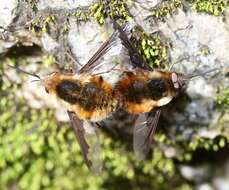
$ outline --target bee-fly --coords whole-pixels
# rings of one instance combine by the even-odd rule
[[[87,166],[94,171],[98,172],[101,168],[98,142],[99,140],[97,136],[96,127],[92,125],[99,125],[98,122],[108,117],[119,108],[121,108],[130,114],[139,115],[134,128],[134,150],[138,157],[143,158],[148,152],[150,145],[152,135],[156,128],[159,118],[161,112],[160,108],[168,103],[181,91],[188,80],[196,76],[185,77],[181,74],[174,72],[165,72],[157,70],[151,70],[143,60],[120,27],[118,28],[93,56],[86,65],[81,68],[77,73],[63,74],[55,72],[43,78],[35,74],[27,72],[17,68],[20,71],[33,76],[43,85],[47,93],[54,95],[57,99],[61,101],[68,111],[71,123],[79,144]],[[124,71],[120,78],[114,86],[104,80],[101,75],[93,75],[88,72],[98,66],[98,61],[103,55],[107,53],[118,35],[122,41],[124,45],[129,51],[133,66],[140,68],[133,71]],[[94,138],[94,144],[89,144],[89,137]],[[145,113],[149,113],[147,117]]]
[[[165,72],[154,70],[156,71],[149,71],[139,70],[136,72],[130,72],[124,73],[120,80],[116,86],[116,92],[120,94],[122,107],[124,109],[131,114],[137,114],[149,112],[153,109],[167,104],[176,96],[177,92],[181,89],[183,84],[181,79],[179,84],[178,79],[181,76],[176,73]]]
[[[60,101],[61,101],[66,108],[75,134],[78,141],[87,166],[93,171],[98,172],[101,170],[101,165],[99,159],[100,155],[99,154],[98,138],[95,125],[100,125],[96,122],[103,120],[114,112],[118,105],[118,101],[115,97],[115,93],[111,84],[104,80],[102,76],[98,74],[91,74],[90,72],[99,65],[100,58],[109,51],[115,41],[119,32],[115,30],[112,35],[108,38],[91,58],[77,73],[62,74],[59,72],[54,72],[45,77],[41,77],[35,74],[23,70],[17,67],[9,66],[17,69],[19,71],[37,78],[33,81],[40,81],[47,93],[56,97]],[[89,143],[93,142],[93,144]]]
[[[93,122],[100,121],[107,117],[114,111],[117,104],[117,100],[115,99],[112,86],[108,82],[104,81],[102,76],[97,76],[80,74],[68,75],[61,74],[56,72],[45,78],[43,82],[47,92],[54,95],[61,101],[65,104],[67,109],[77,113],[79,119],[92,121]]]
[[[144,61],[144,60],[137,50],[131,43],[126,33],[125,29],[121,28],[117,22],[113,21],[113,24],[116,30],[118,30],[120,34],[120,38],[123,44],[127,49],[129,53],[130,58],[132,62],[133,66],[137,67],[136,72],[125,72],[116,85],[116,93],[121,97],[120,99],[121,107],[125,110],[131,114],[134,114],[138,116],[133,130],[133,148],[135,153],[139,159],[144,159],[150,149],[152,138],[157,126],[161,112],[161,107],[167,104],[180,93],[191,79],[198,76],[202,76],[210,72],[215,71],[219,69],[214,69],[195,75],[186,76],[180,73],[169,71],[152,70]]]

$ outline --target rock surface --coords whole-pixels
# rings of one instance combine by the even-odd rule
[[[17,0],[10,0],[8,1],[2,1],[0,5],[0,29],[1,27],[5,28],[10,25],[10,24],[13,20],[15,17],[17,12],[18,2]]]
[[[216,108],[216,102],[218,90],[220,86],[224,86],[228,89],[229,83],[228,78],[229,58],[228,54],[229,50],[229,9],[225,12],[224,16],[217,17],[202,13],[198,13],[194,10],[190,8],[188,11],[180,8],[172,15],[165,18],[163,22],[152,19],[150,8],[156,8],[162,1],[160,0],[138,0],[127,5],[133,17],[134,25],[140,25],[146,33],[154,33],[158,31],[170,42],[169,57],[171,64],[174,64],[172,70],[189,75],[204,73],[209,70],[217,68],[219,70],[202,76],[193,78],[188,84],[185,93],[165,109],[162,115],[163,122],[160,126],[166,126],[167,138],[173,142],[177,142],[178,146],[163,145],[164,152],[167,158],[177,158],[185,153],[185,148],[180,145],[180,142],[185,142],[187,146],[196,139],[205,139],[212,140],[220,136],[228,137],[229,127],[229,113]],[[0,4],[0,55],[9,52],[12,47],[19,44],[23,47],[27,46],[31,47],[35,44],[39,46],[45,51],[55,56],[57,54],[64,59],[65,51],[69,50],[75,60],[73,63],[79,70],[80,65],[84,65],[114,30],[108,19],[105,25],[101,26],[91,18],[84,22],[78,23],[76,17],[71,15],[67,20],[68,25],[68,29],[62,40],[57,38],[49,32],[43,33],[40,36],[32,37],[20,29],[14,33],[6,30],[16,16],[18,4],[17,0],[11,0]],[[222,176],[211,173],[213,169],[208,165],[199,165],[195,166],[191,165],[180,165],[179,170],[182,177],[195,184],[193,185],[199,190],[227,190],[229,186],[228,181],[228,168],[221,167],[218,171],[224,171]],[[46,106],[57,110],[55,115],[59,121],[67,121],[67,117],[66,113],[56,101],[51,101],[45,93],[42,87],[38,84],[31,83],[27,81],[22,86],[22,91],[18,92],[18,97],[23,97],[29,102],[29,106],[38,109]],[[132,69],[128,55],[126,50],[118,39],[107,54],[101,59],[102,65],[93,72],[98,73],[109,70],[118,62],[117,69],[123,70],[127,68]],[[64,1],[40,0],[37,4],[38,12],[43,11],[47,9],[64,10],[74,9],[80,6],[89,6],[96,2],[91,0],[87,1]],[[25,68],[34,72],[47,73],[48,68],[38,64],[40,60]],[[118,80],[121,72],[112,71],[104,74],[104,78],[114,83]],[[125,133],[131,133],[130,131],[132,126],[128,127],[129,122],[122,121],[120,125],[114,124],[110,117],[106,122],[118,128],[125,127]],[[6,76],[16,75],[11,80],[17,82],[21,79],[11,70],[7,70]],[[121,113],[117,113],[115,117],[123,119]],[[63,29],[63,26],[57,24],[58,29]],[[28,41],[25,40],[25,36],[32,40]],[[228,161],[225,161],[224,167],[228,165]],[[220,122],[223,117],[225,122]],[[25,35],[19,35],[21,31]],[[59,66],[66,64],[61,62]],[[134,27],[131,23],[130,28]],[[134,117],[129,120],[133,121]]]
[[[76,0],[71,0],[67,1],[63,0],[39,0],[37,4],[37,6],[38,10],[42,10],[47,8],[54,9],[72,9],[77,8],[83,6],[87,6],[91,5],[94,1],[95,0],[86,0],[82,1]]]

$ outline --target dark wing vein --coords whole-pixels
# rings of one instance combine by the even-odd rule
[[[91,170],[96,174],[97,174],[101,173],[102,169],[102,159],[100,143],[99,138],[98,128],[98,124],[96,123],[85,121],[84,122],[84,127],[86,132],[85,137],[87,141],[90,145],[89,152],[88,151],[88,156],[91,160],[92,161],[92,165]]]
[[[85,130],[84,130],[82,121],[80,120],[74,112],[68,111],[67,112],[68,114],[70,119],[73,130],[78,142],[82,153],[87,166],[89,167],[87,168],[91,168],[92,164],[92,163],[88,158],[87,156],[88,152],[89,146],[85,139],[84,134],[85,136]]]
[[[141,68],[141,69],[152,70],[152,68],[147,65],[144,61],[143,56],[139,54],[138,50],[133,46],[128,37],[126,33],[125,32],[125,28],[123,29],[117,22],[113,21],[114,27],[115,29],[119,31],[120,35],[119,36],[122,41],[124,46],[127,48],[131,61],[131,62],[133,65],[133,66]]]
[[[137,119],[134,127],[133,146],[134,151],[136,156],[141,160],[145,159],[145,158],[148,153],[150,149],[150,146],[152,142],[152,137],[156,129],[159,119],[161,111],[160,109],[159,109],[155,111],[154,117],[152,116],[150,116],[147,118],[146,114],[140,114]]]
[[[80,120],[74,112],[68,111],[68,113],[72,126],[73,130],[78,142],[85,161],[87,166],[93,173],[97,174],[101,172],[102,170],[101,152],[99,140],[98,136],[98,132],[96,131],[97,127],[92,125],[94,125],[95,124],[90,122],[84,121],[84,123]]]
[[[79,71],[79,73],[85,73],[90,71],[97,66],[98,66],[98,60],[109,51],[113,44],[115,40],[117,35],[118,35],[118,32],[116,31],[115,30],[112,34],[102,45],[91,58]]]

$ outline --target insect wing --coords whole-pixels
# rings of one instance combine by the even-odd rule
[[[160,109],[159,109],[155,111],[149,116],[148,116],[145,114],[140,114],[137,119],[135,123],[133,135],[133,146],[134,152],[136,156],[139,160],[143,160],[149,152],[151,143],[152,143],[152,137],[156,129],[159,119],[161,111]]]
[[[144,155],[148,154],[147,153],[145,143],[145,138],[147,135],[148,130],[147,125],[147,119],[146,114],[140,114],[137,119],[135,123],[133,134],[133,149],[135,154],[137,158],[141,160],[144,159]]]
[[[86,121],[84,121],[84,126],[83,124],[86,134],[85,132],[85,137],[90,147],[89,146],[88,154],[88,158],[90,158],[92,165],[91,169],[96,173],[100,173],[102,170],[102,157],[100,143],[99,139],[99,135],[98,126],[94,123]]]
[[[98,62],[102,56],[104,56],[111,48],[115,42],[116,38],[118,35],[118,31],[114,31],[112,34],[102,45],[90,59],[79,71],[79,73],[86,73],[90,71],[96,67],[97,67],[99,63]]]
[[[127,26],[123,28],[116,22],[114,21],[113,20],[114,28],[119,31],[119,36],[123,44],[126,48],[128,51],[131,61],[132,65],[139,68],[148,70],[152,70],[144,61],[143,56],[139,54],[138,50],[134,47],[132,43],[129,39],[127,35],[125,30],[127,30]]]
[[[97,173],[101,172],[102,168],[102,163],[100,159],[100,149],[99,140],[97,134],[97,133],[93,127],[89,124],[83,123],[74,112],[68,111],[68,113],[72,126],[73,130],[78,142],[82,153],[86,164],[87,166],[92,172]]]

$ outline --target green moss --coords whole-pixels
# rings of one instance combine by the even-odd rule
[[[178,137],[175,142],[166,138],[164,133],[158,132],[155,135],[154,139],[156,143],[160,145],[162,147],[173,147],[176,151],[176,155],[175,153],[174,158],[178,159],[181,162],[187,162],[192,161],[193,157],[193,156],[197,151],[202,150],[209,152],[216,152],[220,151],[229,145],[229,138],[225,135],[223,134],[219,135],[212,139],[204,137],[198,136],[198,134],[194,135],[191,139],[182,139],[178,140]]]
[[[160,39],[159,37],[151,35],[149,35],[144,32],[139,28],[135,28],[132,33],[133,33],[131,41],[132,41],[139,50],[139,52],[143,57],[146,62],[153,68],[164,68],[166,63],[168,60],[168,51],[167,44]]]
[[[195,8],[198,12],[204,12],[215,15],[216,16],[222,15],[222,14],[229,5],[229,4],[228,0],[193,0],[192,2]]]
[[[108,16],[109,17],[117,21],[117,20],[126,21],[130,18],[130,16],[126,6],[126,1],[122,0],[111,0],[105,7],[105,4],[101,2],[97,3],[94,4],[90,9],[90,15],[101,25],[105,24],[105,20]]]
[[[50,26],[50,25],[54,24],[55,26],[56,22],[56,16],[51,14],[52,15],[49,15],[45,17],[41,16],[33,20],[33,22],[31,24],[30,28],[34,33],[45,32],[49,32]]]
[[[45,66],[50,66],[54,64],[55,64],[55,58],[51,55],[47,55],[43,57],[43,62]]]
[[[29,189],[33,190],[40,189],[120,189],[124,188],[133,189],[164,189],[187,190],[192,189],[191,185],[185,183],[178,172],[176,159],[166,158],[160,146],[155,146],[153,154],[145,161],[138,161],[133,154],[127,147],[125,142],[115,140],[105,135],[101,135],[104,163],[104,172],[100,177],[92,176],[86,168],[73,132],[69,129],[69,124],[63,124],[55,121],[53,111],[47,109],[37,110],[29,108],[25,100],[16,96],[20,90],[20,84],[13,84],[7,80],[2,78],[3,74],[3,64],[0,65],[0,91],[1,95],[0,100],[0,136],[1,140],[0,147],[0,189],[6,189],[16,185],[20,189]],[[169,140],[164,133],[156,133],[155,140],[158,144],[171,146],[181,151],[180,161],[187,162],[191,161],[195,152],[199,149],[204,149],[207,151],[218,151],[228,146],[229,138],[222,136],[213,139],[201,138],[196,136],[188,140]],[[138,28],[134,28],[133,33],[132,40],[143,56],[146,62],[153,68],[163,68],[168,60],[168,49],[166,43],[157,36],[152,36],[145,33]],[[101,25],[105,23],[105,19],[109,16],[114,19],[124,21],[128,20],[130,16],[126,7],[125,1],[111,0],[108,6],[109,11],[107,11],[102,3],[96,3],[92,5],[89,11],[79,10],[71,14],[76,17],[78,21],[88,21],[91,16]],[[174,0],[169,2],[163,2],[158,9],[153,10],[153,16],[158,19],[162,19],[169,15],[174,13],[181,4],[179,0]],[[48,16],[36,19],[32,24],[31,29],[37,32],[42,31],[49,32],[49,25],[56,24],[56,18],[53,14]],[[229,110],[229,90],[224,88],[219,91],[217,99],[218,106],[224,110]],[[44,58],[44,64],[49,66],[54,63],[53,57],[48,56]],[[206,48],[201,53],[207,54]],[[213,14],[219,14],[217,12],[213,10]],[[201,1],[195,1],[196,5]],[[28,1],[32,3],[36,1]]]
[[[206,46],[204,46],[200,48],[200,54],[205,56],[209,55],[210,51],[208,47]]]
[[[219,136],[218,136],[213,139],[206,138],[202,137],[195,138],[190,141],[192,142],[189,142],[187,147],[185,148],[185,152],[189,152],[187,153],[191,155],[196,152],[195,151],[204,149],[205,150],[210,152],[212,151],[216,152],[221,150],[227,146],[229,145],[229,141],[227,137],[222,135],[221,135]],[[185,153],[184,158],[186,158],[186,154]],[[186,159],[184,159],[187,161],[190,161]]]
[[[36,7],[37,0],[26,0],[26,1],[33,10],[33,11],[37,11],[37,5]]]
[[[25,105],[25,101],[21,98],[16,98],[15,94],[19,86],[11,83],[5,79],[4,84],[4,91],[6,94],[1,96],[0,103],[1,106],[0,110],[1,114],[0,119],[1,124],[0,131],[1,138],[0,151],[1,158],[0,165],[0,189],[7,189],[10,185],[15,183],[20,189],[29,189],[33,190],[40,189],[60,189],[83,189],[96,188],[102,182],[99,180],[91,180],[90,184],[83,179],[89,174],[84,165],[82,168],[83,161],[73,135],[68,126],[64,125],[59,126],[55,123],[53,112],[47,109],[39,110],[34,110]],[[79,183],[74,183],[75,176],[78,176]],[[97,178],[92,176],[88,178]]]
[[[43,22],[42,31],[44,32],[48,32],[49,28],[49,26],[51,23],[55,23],[56,21],[56,16],[54,15],[50,15],[46,17]]]
[[[229,88],[223,87],[222,87],[218,89],[217,102],[218,107],[220,110],[228,112],[229,110]]]
[[[104,171],[102,175],[98,176],[93,176],[87,169],[79,149],[79,147],[74,135],[68,123],[64,124],[55,121],[53,111],[45,108],[38,110],[29,108],[25,99],[16,95],[20,90],[20,84],[13,83],[4,77],[4,81],[1,87],[0,110],[1,113],[0,118],[0,136],[1,140],[0,147],[0,189],[6,189],[16,185],[21,190],[56,189],[120,189],[118,188],[139,189],[144,184],[147,189],[156,189],[165,190],[172,186],[175,189],[180,189],[184,184],[177,172],[175,163],[172,159],[166,158],[160,148],[155,147],[152,159],[144,161],[138,161],[133,154],[127,147],[125,142],[113,139],[101,133],[100,139],[102,145],[104,164]],[[171,186],[170,181],[175,182]],[[4,69],[0,67],[0,72]],[[159,137],[163,141],[164,137]]]
[[[193,188],[189,185],[187,184],[185,184],[180,187],[175,190],[193,190]]]
[[[173,14],[177,9],[177,8],[181,7],[182,3],[182,1],[180,0],[174,0],[170,1],[162,1],[157,7],[152,9],[152,16],[157,19],[159,20],[163,20],[166,16]]]
[[[126,2],[128,1],[122,0],[112,0],[109,2],[109,6],[110,12],[109,10],[109,15],[111,18],[116,20],[116,21],[120,19],[120,20],[127,21],[130,17],[127,7]]]
[[[90,14],[94,19],[96,21],[101,25],[103,25],[105,22],[105,14],[104,5],[101,3],[96,3],[92,6],[91,6],[90,10]]]
[[[88,21],[89,19],[89,11],[86,11],[82,9],[78,9],[78,10],[71,14],[72,17],[73,15],[76,19],[78,23],[83,21],[84,22]]]
[[[188,0],[198,12],[204,12],[215,15],[216,16],[222,15],[226,8],[228,8],[229,4],[228,0]],[[162,1],[157,7],[152,9],[152,16],[157,19],[159,20],[163,20],[169,15],[171,15],[175,13],[177,9],[178,8],[182,6],[182,0],[173,0],[171,1]]]

